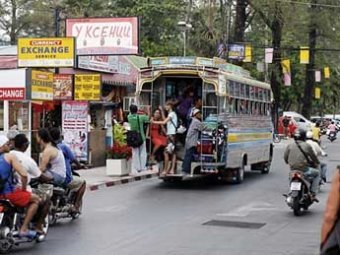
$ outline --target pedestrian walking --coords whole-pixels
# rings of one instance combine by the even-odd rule
[[[135,105],[131,105],[130,108],[130,113],[128,116],[128,122],[130,126],[130,131],[135,131],[139,133],[142,139],[142,143],[140,146],[136,147],[132,147],[132,171],[135,172],[140,172],[146,170],[147,157],[146,142],[146,137],[144,127],[145,124],[149,123],[149,116],[145,115],[139,115],[138,112],[138,107]]]
[[[328,198],[321,231],[321,255],[340,255],[340,222],[339,218],[340,202],[340,166],[337,166],[337,170],[333,178],[330,192]]]

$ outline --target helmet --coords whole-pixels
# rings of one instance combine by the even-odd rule
[[[306,139],[306,130],[302,129],[298,129],[295,133],[294,135],[294,139],[296,140],[300,140],[305,141]]]
[[[308,139],[312,139],[313,137],[313,132],[312,131],[308,131],[306,134],[306,138]]]

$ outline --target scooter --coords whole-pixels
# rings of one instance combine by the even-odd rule
[[[336,132],[332,131],[330,131],[328,135],[328,139],[332,142],[337,139],[336,134]]]
[[[305,178],[301,172],[299,171],[292,171],[290,177],[290,190],[288,194],[284,194],[283,196],[286,197],[286,202],[289,207],[294,210],[293,211],[295,216],[299,216],[302,215],[302,209],[306,211],[314,202],[318,202],[317,200],[312,198],[311,195],[310,189],[311,183],[312,180],[309,178]]]
[[[48,215],[45,219],[43,231],[46,234],[38,234],[33,237],[22,237],[19,235],[19,231],[23,223],[25,216],[26,212],[26,208],[18,208],[11,204],[10,200],[0,200],[0,253],[3,254],[8,253],[12,249],[14,245],[19,245],[23,243],[37,242],[41,242],[45,240],[48,231],[49,225],[49,220]],[[33,223],[30,224],[30,229],[33,229]]]

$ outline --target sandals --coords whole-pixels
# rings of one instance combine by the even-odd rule
[[[19,235],[20,239],[21,238],[25,237],[30,239],[34,239],[37,235],[37,232],[32,230],[29,230],[25,232],[21,232],[20,230]]]

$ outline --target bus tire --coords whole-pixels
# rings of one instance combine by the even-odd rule
[[[242,167],[239,167],[236,171],[236,178],[235,183],[237,184],[241,184],[243,182],[244,178],[245,170],[245,166],[244,161],[241,166]]]

